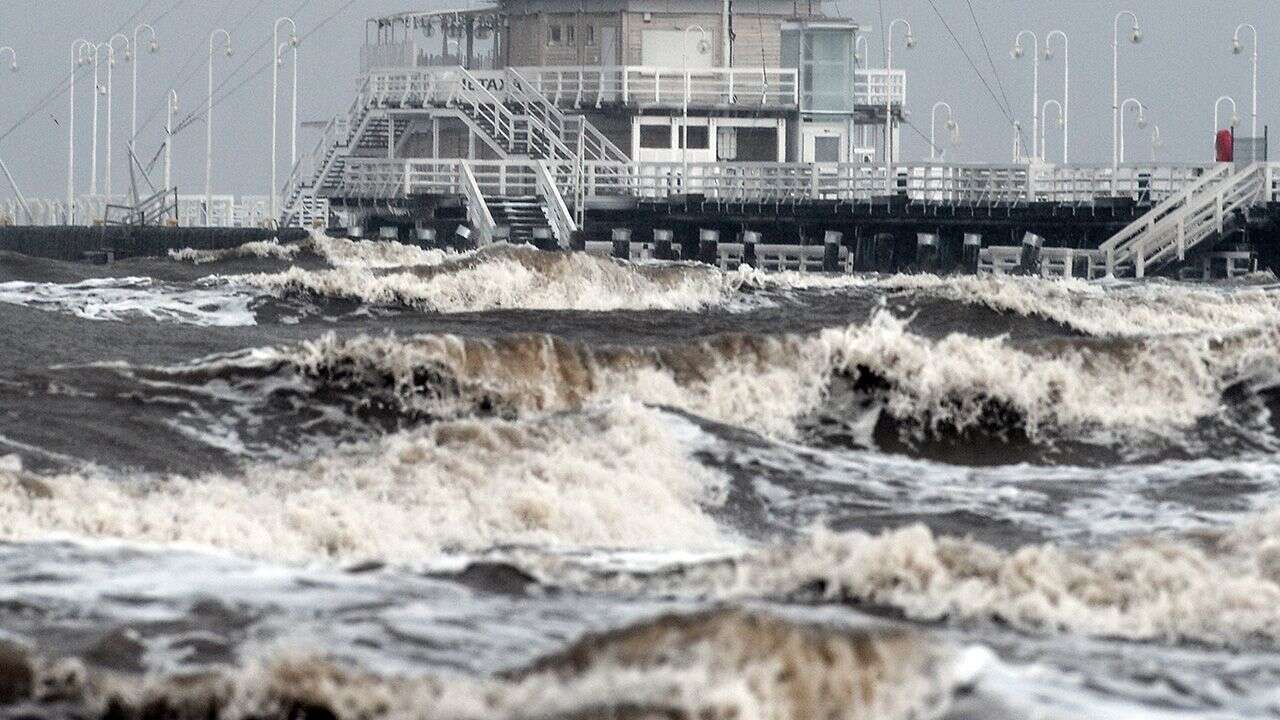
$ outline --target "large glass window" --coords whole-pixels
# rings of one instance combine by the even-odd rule
[[[690,125],[684,129],[687,145],[681,145],[687,149],[704,150],[710,148],[710,135],[708,126],[694,126]]]
[[[560,45],[562,42],[562,27],[558,24],[553,24],[548,27],[548,45]]]
[[[650,149],[670,149],[672,146],[671,131],[671,125],[640,125],[640,144],[641,148]]]

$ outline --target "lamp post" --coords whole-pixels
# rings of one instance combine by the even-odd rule
[[[1043,121],[1040,128],[1040,146],[1045,156],[1047,156],[1047,149],[1046,139],[1048,123],[1048,113],[1051,106],[1056,108],[1057,116],[1057,124],[1059,128],[1063,130],[1065,141],[1065,114],[1064,105],[1056,99],[1051,99],[1044,102],[1042,106],[1041,114]],[[1064,165],[1066,148],[1064,143]]]
[[[1069,38],[1062,30],[1053,30],[1045,37],[1044,60],[1049,61],[1053,58],[1052,41],[1055,36],[1062,38],[1063,54],[1063,98],[1061,104],[1061,114],[1060,119],[1063,136],[1062,162],[1066,165],[1069,161],[1070,99],[1070,79]],[[1042,153],[1044,148],[1042,142]]]
[[[1258,137],[1258,86],[1259,64],[1258,31],[1254,25],[1247,23],[1242,23],[1236,29],[1233,36],[1233,52],[1238,55],[1243,51],[1240,38],[1241,30],[1248,28],[1252,34],[1252,125],[1252,137]]]
[[[1137,124],[1139,128],[1145,128],[1147,123],[1145,116],[1145,107],[1140,101],[1135,98],[1130,97],[1123,101],[1121,105],[1121,123],[1119,139],[1119,159],[1122,164],[1126,161],[1125,147],[1124,122],[1124,112],[1131,104],[1136,108],[1137,116]]]
[[[107,44],[108,53],[107,76],[107,100],[106,119],[107,123],[106,136],[106,151],[105,194],[109,200],[112,196],[113,120],[113,94],[112,87],[113,67],[115,63],[115,53],[114,42],[118,39],[123,40],[125,52],[130,53],[130,38],[120,33],[111,37]]]
[[[1033,66],[1033,96],[1032,100],[1033,108],[1032,146],[1031,153],[1033,160],[1041,156],[1042,150],[1037,148],[1038,137],[1040,130],[1039,76],[1040,45],[1038,36],[1033,31],[1023,30],[1016,35],[1012,54],[1015,59],[1022,58],[1024,51],[1022,40],[1023,35],[1029,35],[1033,42],[1032,54]]]
[[[958,137],[958,125],[954,118],[954,113],[950,104],[944,101],[940,101],[934,104],[931,112],[930,135],[930,160],[935,162],[938,158],[938,146],[936,140],[936,127],[937,113],[939,109],[945,108],[947,113],[947,119],[944,127],[951,132],[953,144]]]
[[[1226,101],[1230,103],[1232,108],[1232,114],[1230,117],[1230,126],[1233,130],[1238,123],[1237,106],[1235,100],[1229,96],[1224,95],[1218,98],[1214,105],[1214,125],[1213,130],[1215,134],[1221,129],[1220,120],[1220,110],[1222,102]]]
[[[866,35],[858,35],[855,41],[855,61],[860,64],[869,65],[869,42]]]
[[[211,172],[213,153],[213,118],[212,114],[213,104],[213,72],[214,40],[220,33],[225,39],[225,53],[229,58],[232,54],[231,35],[224,29],[215,29],[210,33],[208,47],[207,78],[206,129],[206,148],[205,199],[204,218],[207,227],[211,222],[212,192]]]
[[[72,43],[71,51],[72,55],[72,72],[69,93],[68,140],[67,191],[67,204],[65,220],[67,225],[73,225],[75,213],[75,187],[74,183],[75,161],[75,100],[76,76],[79,67],[88,62],[81,57],[84,50],[93,46],[91,42],[85,39],[79,39]],[[94,92],[96,97],[96,86]]]
[[[1118,87],[1119,47],[1119,23],[1121,18],[1127,16],[1131,18],[1133,22],[1130,38],[1134,44],[1141,43],[1142,36],[1137,15],[1131,11],[1125,10],[1117,14],[1113,23],[1113,40],[1112,44],[1113,54],[1112,74],[1113,84],[1113,167],[1118,167],[1120,160],[1120,151],[1121,119]]]
[[[685,74],[685,91],[683,101],[683,116],[681,130],[681,143],[683,172],[682,179],[686,185],[684,190],[688,193],[689,173],[689,166],[687,152],[688,110],[691,88],[691,77],[687,59],[688,33],[694,29],[700,32],[699,48],[706,43],[706,30],[699,25],[691,25],[684,29],[682,39],[682,55]]]
[[[272,66],[272,121],[271,179],[269,201],[271,223],[279,220],[278,200],[277,196],[278,190],[277,160],[278,150],[278,99],[279,67],[283,60],[283,53],[287,45],[293,49],[293,76],[292,125],[293,151],[296,155],[297,113],[297,81],[298,59],[297,47],[299,43],[296,24],[289,16],[277,19],[273,28],[273,48],[275,48]],[[281,44],[279,40],[280,25],[287,22],[291,28],[288,44]],[[291,155],[290,170],[296,161]]]
[[[99,81],[99,67],[104,45],[95,43],[92,47],[92,60],[94,71],[93,115],[92,128],[91,159],[91,172],[90,195],[97,197],[98,165],[99,121],[99,97],[106,94],[106,89]]]
[[[126,52],[126,58],[132,65],[131,119],[130,141],[129,145],[131,157],[135,155],[135,150],[137,130],[138,72],[139,59],[140,53],[139,36],[142,31],[150,32],[149,52],[156,53],[159,48],[155,29],[150,24],[144,23],[135,28],[133,33],[132,50]]]
[[[886,72],[885,83],[886,113],[885,142],[886,183],[886,190],[889,195],[893,195],[893,133],[892,98],[890,74]],[[902,18],[896,18],[889,23],[886,36],[886,71],[891,71],[893,67],[893,29],[900,24],[905,26],[906,32],[904,43],[907,49],[915,48],[915,39],[910,22]]]
[[[176,90],[170,89],[168,96],[166,125],[165,129],[166,133],[164,176],[164,186],[166,193],[173,188],[171,177],[172,165],[172,150],[174,135],[174,117],[178,109],[178,99]]]

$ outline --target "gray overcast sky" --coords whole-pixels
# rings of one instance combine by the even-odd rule
[[[302,48],[300,117],[317,121],[345,111],[352,98],[364,17],[405,10],[465,6],[468,0],[359,0],[344,10],[349,0],[0,0],[0,45],[14,45],[22,68],[18,74],[0,73],[0,133],[61,85],[70,69],[70,45],[79,37],[103,41],[141,7],[138,21],[156,21],[161,52],[141,57],[138,116],[153,118],[140,135],[139,154],[148,158],[162,142],[164,92],[174,86],[180,95],[180,117],[204,106],[206,40],[212,27],[232,29],[237,55],[215,60],[215,85],[239,66],[232,83],[264,69],[215,110],[214,191],[264,195],[269,182],[270,81],[268,39],[274,17],[294,12],[303,35],[337,12]],[[1239,21],[1257,23],[1263,41],[1260,122],[1265,125],[1277,110],[1266,40],[1280,28],[1277,0],[971,0],[1014,113],[1030,128],[1032,67],[1029,56],[1017,62],[1009,54],[1016,31],[1063,29],[1071,38],[1072,161],[1110,162],[1110,32],[1115,13],[1125,8],[1138,12],[1145,35],[1143,44],[1122,46],[1121,97],[1134,96],[1146,103],[1165,140],[1161,159],[1187,161],[1210,160],[1213,101],[1221,94],[1232,94],[1240,105],[1241,126],[1248,129],[1250,86],[1249,47],[1240,57],[1231,54],[1231,33]],[[916,50],[895,49],[895,64],[909,69],[909,106],[914,124],[927,135],[932,103],[946,99],[956,107],[963,140],[954,160],[1008,162],[1013,138],[1009,124],[934,10],[934,4],[999,98],[1000,92],[965,0],[883,0],[884,18],[905,17],[912,22],[918,42]],[[65,91],[0,143],[0,151],[28,196],[60,197],[65,193],[67,96]],[[175,178],[182,192],[203,192],[204,124],[190,125],[175,142]],[[114,72],[115,186],[118,193],[128,185],[124,145],[129,127],[130,67],[121,61]],[[828,10],[869,24],[873,62],[881,63],[880,4],[877,0],[826,2]],[[77,98],[77,190],[86,191],[91,98],[86,79]],[[1061,53],[1041,67],[1041,100],[1061,96]],[[1150,130],[1129,130],[1130,160],[1150,159]],[[908,129],[904,138],[907,158],[927,157],[927,142]],[[1048,143],[1052,160],[1061,152],[1058,129],[1051,126]],[[310,150],[315,137],[303,130],[299,149]],[[287,162],[287,135],[282,135],[282,175]]]

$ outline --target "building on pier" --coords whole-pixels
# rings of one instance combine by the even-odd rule
[[[774,253],[782,266],[899,270],[932,253],[943,263],[972,250],[972,262],[995,271],[1034,263],[1062,274],[1147,274],[1251,233],[1268,232],[1270,214],[1252,211],[1273,207],[1274,172],[1269,164],[1058,166],[1035,161],[1005,165],[906,163],[898,156],[896,127],[905,117],[907,74],[859,64],[856,21],[823,15],[819,3],[795,0],[502,0],[480,9],[404,13],[367,20],[354,101],[347,113],[326,123],[314,151],[299,164],[284,190],[286,223],[336,226],[435,243],[483,244],[503,240],[608,252],[625,257],[677,257],[729,264]],[[1046,238],[1046,247],[1024,248],[1025,238]]]

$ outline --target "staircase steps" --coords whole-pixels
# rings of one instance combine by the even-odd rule
[[[516,244],[532,242],[534,228],[547,227],[548,221],[541,200],[536,196],[487,197],[485,198],[497,226],[509,228],[509,241]]]

